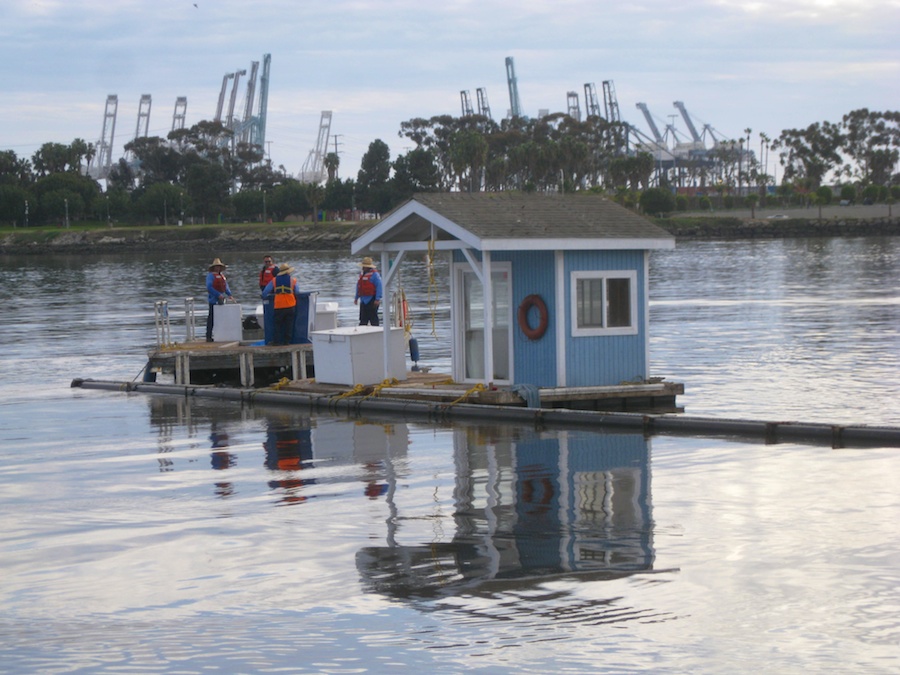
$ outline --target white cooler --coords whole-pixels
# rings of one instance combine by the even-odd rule
[[[226,342],[241,341],[243,337],[242,320],[242,312],[241,305],[236,303],[225,303],[227,304],[215,305],[213,309],[213,329],[212,336],[214,342]]]
[[[316,309],[314,330],[319,331],[337,328],[337,324],[338,302],[316,302]]]
[[[391,328],[390,333],[388,373],[385,373],[383,353],[383,327],[363,326],[351,326],[311,332],[316,382],[353,386],[357,384],[366,385],[379,384],[386,378],[406,379],[405,340],[403,328]]]

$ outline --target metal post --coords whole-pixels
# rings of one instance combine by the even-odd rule
[[[195,338],[195,322],[194,299],[193,297],[187,297],[185,300],[185,315],[186,337],[186,342],[192,342]]]
[[[65,227],[68,229],[70,226],[69,220],[68,199],[64,197],[65,209]]]
[[[253,357],[252,352],[242,352],[239,356],[240,375],[242,386],[247,387],[252,387],[255,382]]]
[[[169,319],[168,304],[166,300],[159,300],[154,302],[154,313],[156,332],[157,347],[160,348],[171,344],[170,322]]]

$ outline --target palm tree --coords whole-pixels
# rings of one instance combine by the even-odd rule
[[[332,182],[337,178],[337,174],[340,162],[339,155],[335,152],[330,152],[325,155],[323,162],[328,174],[328,182]]]
[[[749,128],[744,129],[744,133],[746,133],[747,137],[746,151],[747,157],[747,162],[746,173],[748,178],[747,182],[749,187],[750,182],[749,178],[750,166],[750,136],[752,132],[752,129],[748,127]]]

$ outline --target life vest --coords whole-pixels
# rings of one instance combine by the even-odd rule
[[[273,275],[274,266],[269,267],[264,267],[261,271],[259,277],[259,284],[261,289],[265,288],[269,282],[274,279],[274,273]]]
[[[288,275],[279,275],[274,280],[274,309],[282,309],[296,306],[296,298],[294,294],[294,288],[296,284],[296,280]]]
[[[226,279],[224,275],[220,273],[213,273],[213,280],[212,285],[214,289],[220,293],[226,293],[227,288],[227,284]]]
[[[370,270],[360,275],[357,286],[357,295],[361,297],[375,296],[376,292],[376,286],[371,280],[376,271],[375,269],[370,269]]]

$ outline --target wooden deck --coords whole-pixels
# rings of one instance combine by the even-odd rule
[[[482,386],[455,382],[445,373],[408,371],[406,380],[384,383],[377,385],[352,387],[316,382],[314,378],[295,380],[279,388],[283,390],[326,396],[351,396],[366,397],[375,396],[385,399],[442,403],[467,403],[509,406],[528,406],[527,398],[514,387],[498,386],[487,389]],[[628,383],[616,386],[565,388],[539,388],[539,404],[541,408],[561,408],[581,410],[680,412],[676,405],[676,397],[684,392],[683,384],[660,382],[633,384]]]
[[[190,384],[231,383],[246,387],[256,386],[259,378],[259,383],[266,386],[286,376],[293,380],[306,379],[313,371],[312,344],[300,344],[280,346],[256,345],[245,342],[217,342],[193,341],[168,345],[152,351],[148,354],[147,372],[172,374],[176,384]]]

